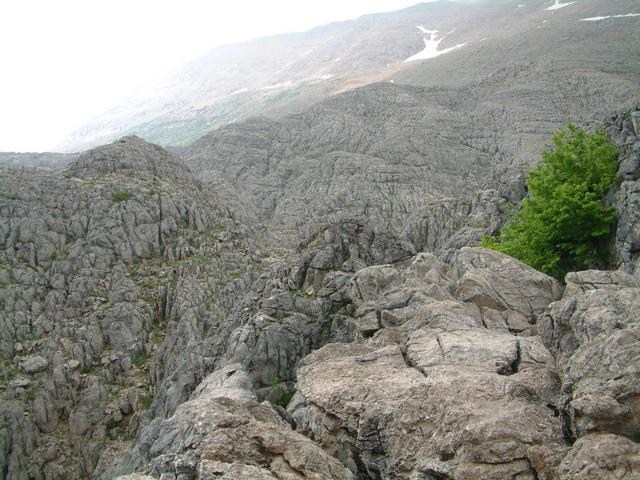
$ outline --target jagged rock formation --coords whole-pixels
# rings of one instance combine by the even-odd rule
[[[486,233],[497,233],[509,211],[525,196],[524,176],[553,129],[569,119],[588,123],[637,96],[637,64],[601,66],[602,59],[618,48],[610,42],[579,79],[544,56],[529,64],[501,64],[470,82],[457,76],[449,88],[438,87],[440,72],[453,77],[458,60],[439,70],[419,65],[403,71],[408,84],[379,83],[329,98],[299,113],[278,119],[258,118],[220,128],[186,147],[167,150],[132,136],[78,155],[2,155],[0,170],[0,479],[189,479],[237,478],[322,479],[524,479],[635,478],[640,476],[639,422],[640,348],[637,313],[640,309],[639,220],[640,108],[627,109],[606,123],[606,130],[621,147],[620,181],[608,197],[619,213],[610,272],[573,272],[564,286],[502,254],[471,247]],[[636,29],[604,30],[633,50]],[[477,75],[476,46],[460,57],[469,61],[469,76]],[[591,12],[598,2],[579,2],[580,12]],[[558,58],[566,59],[575,47],[562,44]],[[563,10],[553,20],[574,18]],[[570,24],[568,38],[582,27]],[[531,42],[531,31],[518,40]]]
[[[259,189],[250,197],[238,192],[228,171],[205,171],[194,161],[200,182],[176,156],[132,136],[47,169],[5,166],[2,177],[2,326],[0,334],[3,383],[0,432],[3,477],[7,479],[110,478],[139,472],[158,478],[423,478],[602,478],[609,474],[628,479],[638,474],[638,391],[637,312],[639,293],[634,242],[614,240],[622,272],[585,272],[568,275],[564,292],[555,281],[499,253],[461,246],[502,225],[504,207],[523,195],[521,176],[458,200],[432,200],[414,223],[377,229],[349,210],[304,232],[276,231]],[[633,111],[616,116],[606,128],[624,146],[621,167],[625,181],[611,193],[612,202],[633,189],[637,179],[629,174],[638,143]],[[623,202],[616,240],[634,235],[633,211]],[[279,237],[300,243],[297,251],[275,246]],[[384,213],[393,197],[391,192],[379,199]],[[431,193],[449,188],[436,180]],[[439,254],[418,253],[425,245]]]
[[[3,385],[0,420],[0,464],[3,478],[85,478],[94,470],[103,443],[134,432],[153,395],[148,379],[150,358],[161,346],[168,317],[187,300],[175,295],[171,287],[183,270],[206,269],[198,266],[206,259],[212,270],[206,289],[221,291],[227,282],[227,274],[252,263],[246,227],[235,226],[227,205],[223,206],[214,193],[206,192],[188,170],[160,148],[134,138],[126,138],[117,143],[88,152],[62,171],[20,168],[4,170],[0,180],[4,194],[0,207],[2,248],[0,272],[2,311],[0,327],[0,354]]]
[[[535,478],[526,450],[533,445],[563,445],[561,426],[554,415],[559,391],[553,359],[537,336],[531,336],[536,314],[561,294],[558,283],[500,254],[484,250],[461,249],[450,266],[430,255],[420,254],[406,267],[388,265],[361,269],[350,279],[347,297],[355,309],[361,340],[347,345],[331,344],[306,357],[298,374],[298,390],[289,408],[298,427],[351,467],[358,478],[409,478],[418,474],[425,478]]]
[[[612,193],[609,200],[618,213],[618,222],[616,234],[614,241],[615,264],[640,279],[640,136],[640,104],[631,110],[615,116],[606,131],[620,145],[621,153],[619,176],[620,184]]]
[[[273,407],[266,403],[257,404],[253,381],[240,365],[231,364],[209,375],[198,387],[190,400],[180,405],[174,414],[168,420],[156,419],[144,431],[136,448],[128,453],[130,463],[144,465],[145,460],[150,461],[149,469],[152,474],[165,477],[181,476],[192,478],[246,478],[265,479],[288,478],[353,479],[351,473],[337,460],[329,455],[310,439],[296,432],[292,428]]]

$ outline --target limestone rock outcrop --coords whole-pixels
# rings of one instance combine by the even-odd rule
[[[520,167],[500,156],[497,146],[469,150],[434,133],[414,143],[378,133],[385,125],[403,125],[400,113],[409,108],[424,122],[424,90],[378,85],[281,121],[256,119],[205,137],[191,148],[171,152],[132,137],[71,157],[55,156],[41,166],[0,165],[0,479],[13,480],[148,478],[164,480],[207,480],[216,478],[315,479],[523,479],[637,478],[640,425],[640,288],[637,265],[637,108],[612,118],[606,128],[621,145],[621,181],[608,197],[619,209],[619,220],[612,246],[614,271],[570,272],[564,285],[503,254],[474,246],[484,233],[496,233],[511,207],[525,195]],[[326,121],[342,119],[349,110],[351,128],[326,131]],[[467,125],[463,113],[451,120]]]

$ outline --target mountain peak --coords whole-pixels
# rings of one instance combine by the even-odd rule
[[[188,168],[165,149],[157,145],[150,143],[135,135],[127,135],[112,143],[89,150],[78,157],[75,161],[71,163],[69,169],[75,176],[88,177],[118,173],[130,174],[147,172],[154,175],[167,176],[175,176],[184,173],[190,173]]]

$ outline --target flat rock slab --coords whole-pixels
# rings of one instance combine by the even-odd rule
[[[543,368],[537,376],[496,374],[496,360],[518,355],[515,343],[490,332],[486,340],[496,342],[497,352],[493,356],[481,347],[482,330],[460,335],[443,333],[443,349],[438,346],[437,333],[423,331],[410,338],[406,359],[399,345],[388,345],[380,348],[361,344],[330,344],[308,356],[299,372],[298,392],[289,407],[299,429],[310,435],[361,476],[380,472],[383,478],[392,478],[398,471],[431,472],[435,475],[449,475],[453,478],[511,478],[517,471],[520,478],[536,478],[525,453],[530,445],[562,444],[560,425],[552,410],[545,405],[551,399],[540,397],[541,393],[557,391],[557,386]],[[424,362],[423,371],[413,367],[413,359]],[[529,368],[535,362],[529,358]]]
[[[502,253],[482,248],[475,248],[465,247],[458,251],[453,261],[453,267],[459,277],[455,294],[457,299],[474,303],[480,307],[486,307],[499,310],[513,310],[521,313],[530,319],[535,319],[546,307],[549,303],[559,299],[562,291],[560,284],[554,279]]]

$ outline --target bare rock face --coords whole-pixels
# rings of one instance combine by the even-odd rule
[[[221,478],[286,479],[290,478],[328,480],[354,479],[352,474],[334,458],[330,456],[311,440],[294,430],[269,403],[257,404],[252,381],[240,365],[230,365],[209,375],[196,390],[190,400],[180,405],[172,416],[166,420],[156,419],[142,433],[137,449],[129,453],[130,461],[139,469],[144,468],[157,478],[191,478],[202,480]]]
[[[615,258],[617,265],[640,279],[640,136],[640,129],[637,118],[640,113],[640,104],[634,108],[616,116],[606,130],[620,146],[621,151],[620,164],[618,175],[621,181],[610,202],[615,206],[619,216],[617,222],[617,226],[615,238]]]
[[[81,155],[70,163],[69,170],[78,177],[93,176],[97,173],[103,175],[119,173],[137,173],[144,172],[165,177],[189,179],[191,174],[184,165],[163,148],[145,141],[135,136],[125,136],[117,141],[105,146],[92,149]]]
[[[640,418],[638,411],[640,392],[640,284],[631,276],[622,272],[580,272],[567,275],[567,287],[561,300],[552,304],[539,321],[542,340],[556,358],[562,385],[562,414],[566,434],[572,439],[577,440],[560,467],[559,478],[571,478],[584,468],[594,478],[599,478],[600,470],[593,466],[581,467],[588,457],[604,471],[637,472],[637,444],[626,439],[637,440],[640,435]],[[612,459],[607,461],[607,469],[600,460],[609,447],[612,452]]]
[[[361,122],[368,134],[360,139],[339,131],[340,153],[325,145],[323,106],[284,122],[254,120],[257,130],[233,138],[236,127],[205,138],[192,152],[196,175],[171,153],[132,137],[42,168],[1,166],[0,233],[0,479],[111,479],[121,475],[147,475],[160,480],[254,479],[522,479],[635,478],[638,464],[640,360],[638,318],[640,291],[635,264],[633,203],[624,203],[614,247],[621,270],[575,272],[566,276],[567,287],[505,255],[464,245],[500,227],[506,206],[522,197],[521,178],[504,165],[487,184],[483,167],[495,158],[483,150],[452,168],[446,138],[437,140],[434,165],[424,161],[416,171],[403,171],[400,192],[386,160],[403,170],[407,156],[401,144],[384,144],[369,121]],[[385,112],[368,90],[349,97],[362,99],[360,116]],[[637,141],[633,123],[623,116],[614,127],[627,146]],[[399,88],[376,86],[390,105],[403,99]],[[342,97],[325,106],[334,119],[351,104]],[[288,173],[312,161],[318,171],[304,171],[302,183]],[[432,179],[433,198],[426,198],[422,179]],[[634,182],[625,149],[624,181]],[[351,182],[333,182],[355,165]],[[458,191],[471,164],[471,181]],[[244,150],[234,150],[234,141],[246,142]],[[446,172],[431,178],[431,167]],[[356,171],[370,167],[362,181]],[[411,102],[423,94],[414,88]],[[389,124],[381,115],[377,126]]]
[[[71,159],[71,163],[52,168],[5,168],[0,176],[0,189],[5,193],[0,202],[0,381],[0,476],[7,479],[40,478],[54,479],[90,477],[106,448],[134,435],[154,402],[149,373],[164,336],[167,317],[174,305],[186,303],[186,296],[175,293],[181,272],[205,268],[203,258],[217,274],[209,277],[210,288],[227,281],[226,272],[236,270],[240,259],[246,258],[247,242],[237,242],[231,204],[223,206],[215,194],[204,190],[185,165],[163,149],[135,138],[127,138]],[[217,240],[211,229],[228,230],[228,241]]]
[[[550,302],[559,299],[561,292],[560,284],[551,278],[519,262],[514,262],[512,258],[499,252],[483,249],[472,249],[467,247],[460,250],[454,259],[454,267],[460,277],[456,291],[456,297],[464,301],[468,301],[479,306],[501,311],[509,309],[524,315],[529,319],[533,320],[541,313]]]
[[[566,456],[558,467],[556,478],[560,480],[575,480],[579,479],[594,480],[632,479],[640,476],[640,448],[637,443],[627,438],[610,434],[590,434],[577,440],[570,453]]]
[[[562,447],[564,441],[557,413],[559,386],[553,358],[537,337],[516,336],[502,325],[487,323],[483,318],[496,315],[487,305],[455,300],[453,296],[467,280],[465,276],[472,268],[485,270],[498,278],[506,271],[517,271],[519,275],[509,288],[514,302],[500,304],[503,311],[513,306],[531,314],[531,305],[544,309],[542,297],[549,302],[560,292],[557,283],[505,256],[480,249],[464,249],[458,253],[453,268],[423,253],[405,267],[391,265],[371,267],[356,272],[353,278],[353,304],[356,314],[367,318],[368,310],[380,314],[378,328],[364,329],[361,341],[349,344],[330,344],[314,352],[304,360],[298,374],[297,393],[288,409],[300,430],[310,435],[347,465],[358,478],[533,478],[536,474],[527,450],[536,445]],[[536,284],[537,288],[518,288]]]

